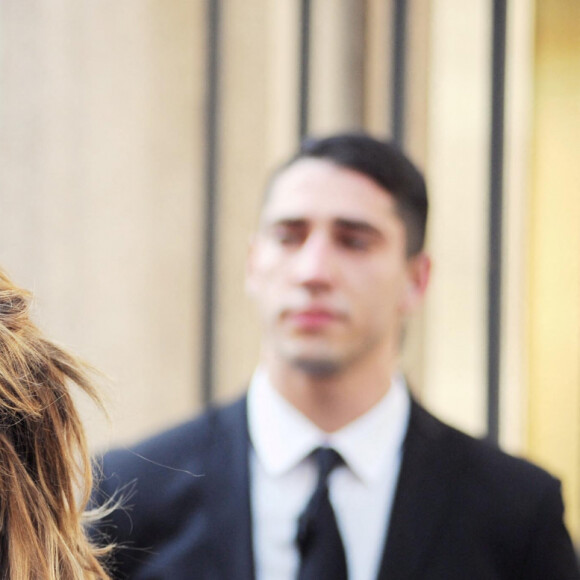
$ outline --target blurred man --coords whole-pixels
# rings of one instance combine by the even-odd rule
[[[299,153],[273,176],[265,196],[259,226],[249,252],[246,287],[257,304],[263,330],[261,357],[246,397],[230,406],[211,410],[198,419],[156,437],[129,451],[112,452],[105,457],[104,497],[121,486],[134,485],[126,511],[116,513],[105,533],[122,546],[118,553],[117,577],[188,579],[258,580],[485,579],[578,579],[571,542],[564,525],[559,482],[535,466],[510,457],[437,421],[413,399],[399,370],[400,342],[406,319],[421,303],[429,281],[430,260],[423,250],[428,200],[423,177],[407,158],[394,147],[364,135],[349,134],[305,142]]]

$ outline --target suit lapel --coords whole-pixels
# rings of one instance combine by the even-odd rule
[[[405,580],[411,577],[419,568],[449,508],[453,496],[452,483],[455,479],[453,473],[455,462],[450,449],[445,444],[446,427],[429,414],[413,401],[409,426],[404,446],[404,454],[384,552],[378,580]]]
[[[208,464],[212,466],[213,477],[207,484],[208,490],[207,517],[214,532],[213,537],[207,544],[209,567],[220,569],[215,578],[236,578],[236,580],[252,580],[254,576],[254,568],[248,463],[249,441],[246,413],[246,397],[233,405],[216,412],[212,418],[213,444],[209,450]]]

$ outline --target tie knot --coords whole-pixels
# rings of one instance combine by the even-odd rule
[[[345,462],[342,457],[335,449],[328,447],[319,447],[313,452],[313,456],[318,466],[319,482],[325,482],[331,471]]]

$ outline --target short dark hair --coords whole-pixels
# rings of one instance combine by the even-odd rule
[[[323,159],[365,175],[374,181],[394,198],[397,210],[406,227],[407,255],[412,256],[420,252],[424,245],[428,206],[426,185],[422,174],[400,149],[393,143],[376,139],[365,133],[345,133],[323,138],[306,137],[303,141],[298,152],[275,173],[274,177],[287,168],[302,159],[309,158]]]

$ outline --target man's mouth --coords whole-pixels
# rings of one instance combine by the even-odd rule
[[[297,327],[303,330],[309,330],[313,331],[321,329],[342,319],[342,316],[337,312],[332,310],[320,308],[309,308],[309,309],[290,311],[287,315],[288,320]]]

